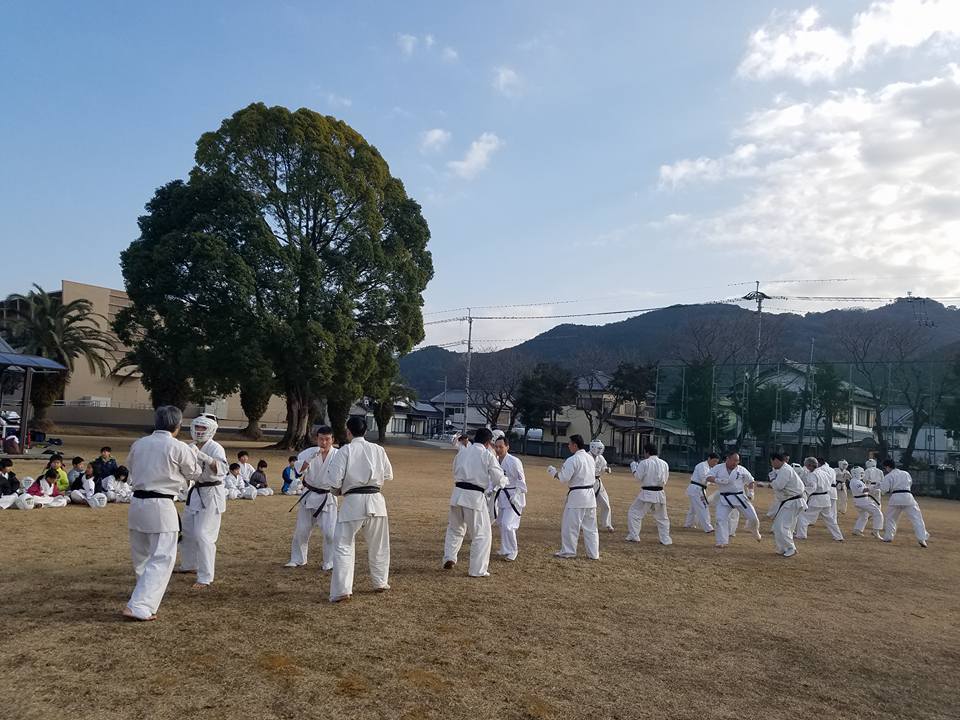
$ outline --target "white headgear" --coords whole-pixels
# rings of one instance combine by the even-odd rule
[[[842,470],[846,470],[848,466],[848,462],[845,460],[839,460],[838,465],[841,469]]]
[[[602,441],[596,439],[590,442],[589,448],[592,455],[598,456],[603,453],[604,447],[605,447]]]
[[[499,439],[505,437],[505,432],[499,429],[492,430],[492,442],[496,442]]]
[[[201,415],[194,419],[191,424],[191,436],[196,443],[204,443],[213,438],[217,432],[218,424],[215,418],[209,415]]]
[[[865,464],[865,467],[869,469],[870,468],[876,468],[876,460],[874,459],[868,459]]]

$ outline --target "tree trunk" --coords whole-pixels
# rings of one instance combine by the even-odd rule
[[[332,398],[327,398],[327,409],[336,442],[341,445],[347,443],[346,432],[346,422],[349,417],[351,402]]]
[[[393,416],[393,404],[391,400],[386,402],[379,402],[374,405],[373,413],[377,424],[378,434],[378,442],[383,445],[386,440],[387,425],[389,424]]]
[[[254,440],[258,440],[262,437],[262,433],[259,422],[268,407],[271,395],[268,386],[255,384],[250,386],[240,386],[240,401],[241,407],[247,419],[247,426],[241,431],[242,435]]]
[[[287,410],[286,415],[286,429],[282,438],[273,447],[274,449],[293,450],[301,449],[306,443],[306,437],[309,430],[309,400],[306,388],[301,386],[287,388],[286,397]]]
[[[889,447],[882,423],[882,406],[878,404],[874,408],[875,415],[874,432],[877,436],[879,460],[886,459],[889,455]]]
[[[907,447],[901,455],[899,464],[905,468],[910,466],[913,461],[913,455],[915,451],[917,437],[922,429],[924,418],[922,413],[913,413],[912,425],[909,439]]]
[[[33,408],[33,415],[29,425],[44,432],[50,432],[55,428],[54,423],[47,416],[48,409],[55,401],[61,399],[68,380],[68,375],[64,373],[48,374],[35,373],[32,381],[30,402]]]

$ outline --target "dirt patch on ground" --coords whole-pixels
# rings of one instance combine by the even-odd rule
[[[231,502],[223,519],[216,582],[207,593],[190,590],[191,578],[175,574],[156,623],[125,623],[118,616],[133,586],[124,506],[2,512],[0,521],[3,555],[0,603],[3,716],[14,718],[303,718],[595,718],[788,719],[800,717],[955,719],[960,688],[960,613],[956,601],[960,580],[960,503],[920,499],[932,538],[928,551],[918,547],[907,524],[891,546],[861,537],[834,544],[823,526],[815,526],[792,561],[777,557],[768,533],[760,545],[741,531],[728,551],[718,555],[709,536],[683,528],[685,476],[674,475],[667,488],[675,543],[669,548],[657,544],[654,526],[644,527],[641,545],[624,543],[626,510],[637,488],[624,470],[608,479],[618,532],[601,537],[601,562],[555,560],[564,491],[543,472],[548,461],[523,457],[531,490],[520,536],[521,552],[517,563],[492,562],[490,579],[469,579],[463,561],[450,573],[440,569],[450,484],[451,451],[390,446],[396,479],[387,489],[392,549],[391,592],[373,594],[361,542],[353,602],[332,607],[327,601],[330,577],[319,570],[320,536],[315,534],[309,568],[285,569],[294,518],[291,498],[278,496]],[[228,440],[228,455],[242,445],[266,460],[276,490],[287,453],[261,450],[262,444]],[[65,437],[64,454],[93,458],[104,437]],[[130,439],[109,438],[119,460],[124,460]],[[40,463],[18,461],[18,475],[36,475]],[[765,511],[770,497],[761,490],[756,505]],[[849,512],[840,523],[848,533],[855,517]]]

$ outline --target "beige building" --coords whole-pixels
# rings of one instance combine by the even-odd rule
[[[123,371],[120,377],[109,376],[105,378],[93,373],[84,361],[76,365],[60,404],[65,410],[54,408],[54,420],[68,421],[78,414],[66,408],[106,408],[130,410],[151,410],[152,404],[149,393],[140,380],[140,372]],[[64,304],[79,299],[89,300],[94,311],[107,319],[109,325],[103,329],[108,330],[121,309],[132,303],[124,291],[70,281],[63,279],[61,291]],[[241,427],[247,423],[240,405],[238,394],[217,400],[205,409],[215,413],[226,427]],[[284,399],[274,396],[260,424],[265,428],[281,428],[285,426],[285,404]],[[115,364],[123,357],[124,349],[120,348],[113,359]],[[91,412],[84,412],[85,417]]]

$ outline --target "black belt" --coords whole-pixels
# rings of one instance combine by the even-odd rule
[[[744,494],[742,490],[735,492],[721,492],[720,494],[726,501],[730,508],[736,509],[731,501],[729,496],[740,496]],[[740,505],[743,509],[747,509],[747,504],[743,498],[738,497],[738,501]]]
[[[781,501],[773,518],[775,520],[780,511],[785,504],[794,500],[803,499],[802,493],[801,495],[797,495],[793,496]]]
[[[879,506],[880,504],[875,497],[869,494],[865,494],[861,495],[855,495],[853,499],[860,499],[867,498],[869,499]]]
[[[891,495],[901,493],[905,493],[913,495],[912,494],[912,490],[906,489],[902,489],[900,490],[892,490],[888,492],[888,495]]]
[[[823,491],[819,492],[809,493],[808,496],[809,497],[819,496],[824,495],[828,495],[828,491]]]
[[[466,490],[476,491],[481,493],[485,492],[485,488],[470,483],[464,482],[455,482],[455,487]]]
[[[161,493],[153,491],[141,490],[135,490],[133,493],[133,497],[140,499],[167,499],[174,502],[175,495]],[[182,539],[182,521],[179,513],[177,513],[178,521],[178,544]]]
[[[305,482],[303,482],[306,492],[303,492],[295,505],[290,508],[289,512],[296,508],[306,497],[308,492],[329,496],[329,489],[323,489],[312,486]],[[329,497],[325,497],[318,510],[312,515],[315,519],[322,511]]]
[[[594,489],[594,484],[587,485],[574,486],[568,487],[568,496],[573,490],[586,489]]]
[[[195,482],[188,491],[185,506],[189,506],[190,501],[195,489],[207,487],[213,487],[222,485],[222,481],[210,481],[208,482]],[[202,493],[199,495],[201,503],[201,507],[205,509]]]
[[[594,488],[595,496],[598,497],[600,492],[604,489],[601,480],[598,475],[595,480]]]
[[[381,488],[378,486],[366,485],[368,486],[360,486],[353,488],[349,490],[344,493],[345,495],[360,494],[376,494],[381,492]]]
[[[707,489],[707,485],[705,484],[694,481],[690,481],[692,482],[689,484],[695,485],[705,490]]]
[[[498,488],[493,498],[494,506],[494,519],[496,519],[498,514],[497,508],[498,504],[498,498],[501,492],[505,495],[511,508],[519,518],[522,514],[518,508],[514,504],[509,491],[512,490],[516,491],[516,488],[505,487],[507,488]]]
[[[655,491],[653,492],[661,491],[663,490],[663,486],[641,486],[641,489],[647,491]]]
[[[838,484],[836,483],[832,483],[831,486],[831,488],[837,488],[838,486]]]

